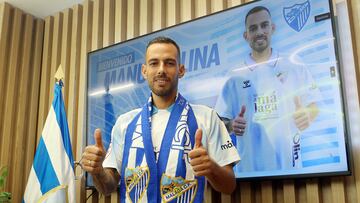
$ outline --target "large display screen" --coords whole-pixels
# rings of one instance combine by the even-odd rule
[[[96,128],[102,128],[105,147],[109,146],[111,130],[118,116],[133,109],[142,107],[150,95],[149,87],[141,74],[141,67],[144,62],[146,43],[157,36],[167,36],[175,40],[181,47],[181,63],[185,65],[186,73],[179,83],[179,92],[192,103],[206,105],[215,109],[220,117],[226,122],[234,144],[241,156],[241,161],[233,168],[238,179],[285,177],[300,177],[341,174],[349,173],[346,145],[346,132],[341,83],[336,51],[330,0],[263,0],[236,7],[117,44],[88,54],[87,143],[94,144],[93,133]],[[90,178],[87,185],[92,185]]]

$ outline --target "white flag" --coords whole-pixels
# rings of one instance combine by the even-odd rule
[[[55,90],[53,102],[47,117],[43,131],[36,152],[33,164],[30,173],[24,196],[23,202],[27,203],[40,202],[68,202],[72,203],[76,201],[75,194],[75,184],[74,163],[68,127],[62,94],[62,83],[60,80],[59,84],[55,83]]]

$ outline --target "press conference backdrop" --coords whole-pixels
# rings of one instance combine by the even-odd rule
[[[320,111],[314,122],[301,134],[301,166],[288,169],[270,170],[252,170],[244,171],[239,167],[235,167],[236,178],[250,178],[294,176],[301,175],[302,177],[319,175],[344,174],[349,172],[346,145],[346,133],[342,99],[341,83],[335,48],[335,38],[332,25],[330,2],[326,0],[264,0],[244,5],[162,30],[89,53],[88,57],[87,140],[88,144],[94,143],[93,136],[94,128],[101,128],[103,133],[103,139],[106,149],[109,145],[111,130],[118,116],[133,109],[142,107],[150,95],[147,83],[141,75],[141,66],[144,62],[146,43],[156,36],[162,35],[171,37],[177,41],[181,49],[181,63],[185,65],[186,71],[185,77],[180,80],[179,90],[190,102],[215,107],[216,103],[224,85],[229,78],[243,66],[244,60],[251,50],[248,44],[243,37],[245,29],[245,15],[252,8],[259,5],[267,7],[270,11],[273,21],[276,25],[276,30],[272,38],[272,48],[280,53],[286,53],[289,60],[306,67],[319,90],[319,96],[316,102]],[[246,159],[255,158],[266,161],[267,157],[252,157],[242,156],[244,164]],[[89,177],[87,185],[93,185]],[[290,122],[288,117],[285,123]],[[269,84],[263,83],[264,87]]]

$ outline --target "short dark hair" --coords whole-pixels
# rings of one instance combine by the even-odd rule
[[[246,14],[245,21],[245,25],[246,27],[247,20],[249,15],[259,12],[263,10],[265,10],[269,15],[271,18],[271,14],[269,10],[269,9],[263,6],[257,6],[253,8]]]
[[[175,41],[168,37],[163,36],[159,36],[155,38],[148,42],[146,49],[146,53],[145,51],[146,54],[148,49],[152,44],[163,43],[168,44],[172,44],[176,47],[178,54],[178,63],[180,63],[180,49],[178,45]]]

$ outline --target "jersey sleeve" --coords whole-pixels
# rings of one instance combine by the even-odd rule
[[[217,115],[215,111],[211,110],[209,121],[209,127],[206,132],[207,134],[207,149],[210,157],[221,166],[232,164],[236,164],[240,159],[240,157],[236,148],[232,142],[227,130],[224,124]]]
[[[301,78],[304,83],[304,88],[300,88],[302,89],[300,97],[301,97],[301,100],[304,104],[306,106],[312,103],[316,103],[322,100],[322,97],[319,89],[309,70],[305,67],[303,67],[300,74],[302,78]]]
[[[233,119],[233,106],[232,104],[233,100],[232,96],[231,96],[233,92],[232,84],[232,79],[230,78],[224,85],[220,93],[216,102],[215,109],[219,116],[224,118]]]
[[[124,137],[125,139],[124,129],[121,125],[120,117],[115,124],[112,130],[111,136],[111,140],[103,165],[104,168],[114,168],[117,170],[120,175],[121,173],[121,169],[123,152],[124,144]]]

